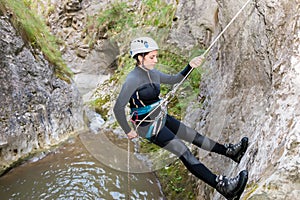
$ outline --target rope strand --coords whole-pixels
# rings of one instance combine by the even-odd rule
[[[202,55],[203,55],[204,58],[209,52],[214,45],[224,33],[228,28],[236,19],[244,9],[252,0],[248,0],[236,14],[227,25],[221,32],[214,40]]]
[[[128,139],[127,154],[127,199],[129,200],[130,198],[131,189],[130,186],[130,140]]]

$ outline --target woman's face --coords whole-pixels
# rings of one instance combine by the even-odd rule
[[[139,55],[139,59],[140,63],[142,63],[142,59],[143,61],[144,67],[150,70],[152,70],[155,66],[158,61],[157,56],[158,56],[158,52],[159,51],[155,50],[150,52],[146,55],[145,54],[144,61],[141,55],[140,57]]]

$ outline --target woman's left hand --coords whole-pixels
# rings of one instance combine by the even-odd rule
[[[202,56],[198,56],[194,58],[190,61],[189,65],[193,68],[196,68],[200,66],[204,61],[204,57]]]

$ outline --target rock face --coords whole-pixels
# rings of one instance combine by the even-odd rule
[[[220,39],[212,50],[204,67],[205,71],[201,85],[201,98],[203,102],[202,110],[192,113],[194,119],[196,114],[201,122],[193,124],[199,131],[221,142],[238,142],[242,136],[248,136],[250,140],[249,149],[239,165],[221,156],[198,151],[202,161],[215,172],[231,176],[235,176],[241,169],[249,169],[249,182],[243,197],[247,199],[297,199],[300,194],[300,111],[300,33],[299,0],[285,0],[277,1],[267,0],[265,1],[252,1]],[[215,27],[210,30],[215,30],[214,36],[224,28],[247,0],[242,1],[218,1],[218,20]],[[210,192],[210,188],[199,182],[199,199],[222,199],[219,194]],[[194,5],[202,5],[201,1],[194,1]],[[196,38],[195,34],[191,32],[189,37]],[[187,116],[185,120],[190,122],[191,118]],[[181,43],[182,47],[188,45]]]
[[[45,149],[64,140],[73,133],[83,127],[83,119],[81,98],[74,84],[69,84],[55,77],[54,72],[54,67],[46,61],[44,57],[38,52],[33,53],[33,49],[28,48],[12,26],[7,18],[1,15],[0,22],[0,75],[1,79],[0,84],[1,91],[0,100],[0,174],[12,164],[19,159],[27,156],[32,152]]]
[[[88,17],[93,18],[93,14],[94,16],[110,2],[101,2],[93,0],[59,0],[52,3],[55,9],[47,20],[53,34],[60,39],[65,42],[65,44],[62,50],[63,56],[68,65],[74,71],[74,80],[84,100],[89,100],[89,98],[92,94],[95,88],[109,78],[109,70],[116,67],[116,60],[119,53],[119,49],[116,43],[97,33],[97,30],[94,30],[92,22],[88,21]],[[87,35],[88,33],[95,31],[93,41]],[[46,6],[49,6],[48,1],[45,1]],[[90,47],[92,42],[94,43],[92,48]],[[95,20],[93,23],[97,23]]]
[[[218,4],[214,1],[210,1],[194,0],[190,1],[186,0],[182,0],[178,2],[177,11],[170,34],[170,38],[168,42],[175,45],[185,51],[189,51],[195,48],[203,48],[208,47],[210,43],[214,33],[216,32],[215,28],[216,28],[218,9]]]

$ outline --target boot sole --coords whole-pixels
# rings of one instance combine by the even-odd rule
[[[246,170],[244,170],[239,173],[240,177],[239,182],[240,187],[239,188],[234,194],[233,196],[235,196],[227,199],[229,200],[239,200],[240,198],[240,197],[244,191],[245,188],[247,184],[248,178],[248,171]]]

